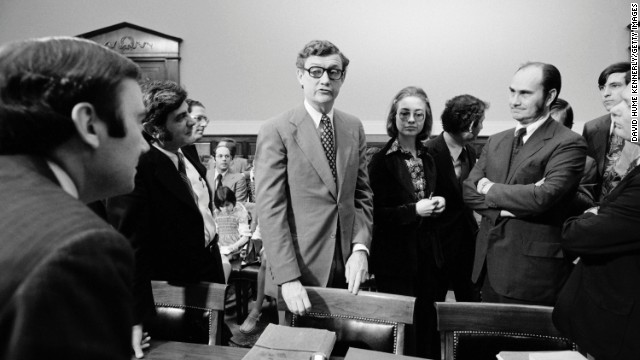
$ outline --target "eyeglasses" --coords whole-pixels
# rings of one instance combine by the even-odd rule
[[[407,122],[411,118],[411,114],[412,115],[410,111],[404,111],[404,110],[397,113],[398,117],[403,121]],[[425,120],[425,113],[421,112],[413,112],[413,117],[416,122],[421,122]]]
[[[327,72],[329,79],[334,80],[341,80],[344,75],[345,71],[338,69],[326,69],[318,66],[314,66],[307,69],[302,69],[308,72],[310,77],[318,79],[322,77],[325,72]]]
[[[207,116],[203,115],[198,115],[200,116],[192,116],[192,118],[198,122],[204,121],[205,122],[208,124],[209,122],[209,120]]]

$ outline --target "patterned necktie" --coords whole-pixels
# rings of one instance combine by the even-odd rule
[[[218,176],[216,178],[216,191],[222,184],[222,174],[218,174]]]
[[[617,184],[621,178],[621,174],[618,174],[614,167],[620,157],[624,144],[624,140],[612,132],[609,139],[609,150],[605,158],[603,176],[602,187],[600,199],[604,198]]]
[[[181,152],[177,152],[178,160],[178,171],[181,179],[187,188],[190,194],[196,203],[198,202],[197,197],[194,192],[190,181],[187,176],[186,171],[186,169],[184,161],[184,156]]]
[[[513,141],[511,154],[509,166],[509,173],[512,169],[512,166],[516,157],[519,152],[519,151],[523,145],[523,138],[526,133],[526,128],[521,128],[517,130],[517,131]]]
[[[323,114],[321,119],[320,126],[321,142],[323,147],[331,169],[333,177],[335,182],[337,182],[336,161],[333,128],[331,122],[329,118],[326,114]]]

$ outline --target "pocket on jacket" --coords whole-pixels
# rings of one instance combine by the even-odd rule
[[[529,241],[523,240],[523,245],[522,251],[524,255],[537,257],[556,258],[564,258],[564,254],[562,248],[561,243],[556,243],[536,241]]]

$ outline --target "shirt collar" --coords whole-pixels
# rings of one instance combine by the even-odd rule
[[[157,145],[157,143],[153,143],[153,145],[170,159],[176,167],[176,170],[178,167],[178,157],[177,153],[170,152]],[[181,149],[178,149],[178,153],[182,153]]]
[[[514,131],[514,136],[516,135],[518,130],[522,128],[526,128],[526,132],[523,138],[523,143],[525,143],[532,134],[549,118],[549,114],[547,114],[547,115],[531,124],[525,125],[518,123]]]
[[[385,155],[389,155],[395,152],[399,152],[403,154],[407,154],[412,157],[413,157],[413,155],[410,151],[403,149],[399,143],[397,138],[396,138],[388,150]],[[421,142],[416,143],[416,150],[417,156],[419,156],[423,154],[423,150],[424,148]]]
[[[79,196],[77,188],[70,176],[58,165],[52,161],[46,160],[47,164],[53,173],[63,190],[71,196],[77,199],[79,198]]]
[[[307,100],[305,98],[304,103],[305,109],[306,109],[308,113],[311,117],[315,124],[315,127],[318,128],[323,114],[319,112],[309,104]],[[334,112],[333,107],[326,115],[328,116],[332,124],[333,125],[334,125],[333,118]]]
[[[452,158],[452,159],[457,160],[462,152],[463,148],[464,149],[463,145],[461,145],[455,141],[449,133],[445,132],[443,132],[443,137]]]

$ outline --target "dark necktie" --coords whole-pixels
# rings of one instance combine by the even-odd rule
[[[190,181],[187,176],[186,169],[184,161],[184,156],[181,152],[177,152],[178,160],[178,171],[181,179],[187,188],[190,194],[196,203],[198,202],[197,197],[194,192]]]
[[[331,169],[334,180],[337,182],[336,163],[335,150],[333,128],[331,122],[329,118],[326,114],[323,114],[321,119],[320,126],[320,130],[321,142],[323,147]]]
[[[624,140],[616,135],[612,132],[609,139],[609,150],[605,158],[603,176],[602,187],[600,199],[604,198],[617,184],[620,180],[621,176],[615,170],[615,165],[619,158],[624,145]]]
[[[470,164],[468,158],[466,149],[463,147],[458,159],[460,160],[460,165],[461,167],[460,172],[460,176],[459,180],[461,184],[468,176],[470,171]]]
[[[218,176],[216,178],[216,191],[222,184],[222,174],[218,174]]]
[[[521,128],[517,131],[513,141],[511,154],[509,166],[509,173],[512,169],[512,168],[514,161],[523,145],[523,138],[526,133],[526,128]]]

